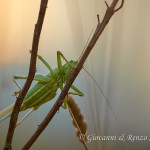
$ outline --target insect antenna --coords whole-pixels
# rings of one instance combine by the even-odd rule
[[[81,54],[79,58],[78,57],[78,62],[81,58],[81,57],[83,54],[90,40],[93,30],[94,29],[92,29],[89,36],[87,41],[84,47],[84,49],[83,49]]]
[[[121,134],[123,135],[123,131],[120,124],[118,119],[110,103],[109,102],[109,101],[105,95],[102,89],[98,84],[96,81],[88,71],[83,67],[84,71],[89,75],[98,88],[102,94],[110,109],[113,114],[114,117],[119,128]],[[125,142],[126,150],[129,150],[128,145],[126,139],[123,141]]]

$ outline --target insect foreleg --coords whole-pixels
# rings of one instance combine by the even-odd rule
[[[70,65],[68,61],[67,60],[60,51],[57,51],[57,62],[59,71],[62,72],[62,66],[61,55],[63,57],[66,62]],[[67,101],[66,96],[64,100],[64,105],[61,106],[65,109],[67,108]],[[60,86],[61,92],[63,89],[63,83],[64,82],[60,83],[59,88]]]
[[[64,105],[61,106],[65,109],[67,108],[67,103],[66,96],[64,100]],[[62,83],[59,85],[62,92],[63,89],[63,83]]]
[[[57,61],[59,70],[62,71],[62,67],[61,56],[63,58],[70,67],[71,69],[72,67],[64,56],[60,51],[57,51]]]
[[[76,92],[68,92],[68,94],[76,95],[80,96],[84,96],[84,95],[78,88],[73,85],[72,84],[71,89],[72,89]],[[65,109],[67,108],[67,101],[66,96],[64,100],[64,105],[61,106]],[[61,90],[64,88],[60,87]]]
[[[57,51],[57,63],[59,71],[62,72],[62,65],[61,56],[59,51]]]
[[[67,107],[67,100],[65,96],[64,103],[62,106],[65,110]]]
[[[53,70],[50,65],[45,61],[47,60],[44,60],[42,56],[38,55],[37,54],[38,57],[44,64],[48,69],[52,75],[53,77],[54,75],[54,74]]]
[[[72,92],[68,92],[68,94],[81,96],[82,95],[77,94],[79,93]]]
[[[76,93],[73,94],[75,95],[84,96],[84,95],[78,88],[73,85],[72,84],[71,89],[73,89]]]

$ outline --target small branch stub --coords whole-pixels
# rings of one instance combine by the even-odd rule
[[[97,13],[98,24],[99,26],[100,22],[99,13],[98,15]]]
[[[107,2],[105,0],[105,3],[108,10],[109,6]]]
[[[116,9],[113,11],[115,12],[119,11],[123,6],[124,4],[124,0],[122,0],[121,5]]]

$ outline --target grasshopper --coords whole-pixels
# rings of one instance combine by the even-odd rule
[[[58,67],[53,70],[49,64],[40,56],[38,54],[38,57],[43,63],[47,68],[49,71],[49,72],[47,75],[37,74],[36,73],[33,80],[38,81],[29,91],[25,97],[21,106],[20,111],[22,111],[32,108],[17,124],[17,125],[21,124],[22,121],[34,111],[38,109],[40,106],[49,101],[53,99],[56,95],[59,88],[62,90],[63,88],[63,83],[64,85],[67,81],[71,70],[75,68],[78,62],[79,61],[74,61],[72,60],[68,61],[60,51],[57,51],[57,61]],[[2,121],[10,116],[12,112],[14,105],[13,103],[12,105],[8,107],[0,112],[0,118],[3,117],[1,121]],[[72,84],[71,89],[75,92],[69,92],[69,94],[84,96],[84,95],[78,88],[73,85]],[[20,90],[22,89],[17,81],[17,79],[27,79],[27,76],[15,76],[14,75],[13,80]],[[65,110],[67,107],[66,97],[64,100],[64,104],[62,106]],[[61,57],[65,60],[66,64],[62,65]],[[19,92],[15,92],[16,95]]]

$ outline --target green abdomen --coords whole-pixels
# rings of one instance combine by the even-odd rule
[[[52,99],[56,96],[56,91],[57,93],[58,86],[53,84],[48,83],[38,82],[27,94],[24,99],[23,104],[23,106],[21,110],[26,110],[24,109],[30,108],[32,107],[37,108],[42,104],[43,104],[48,101]]]

